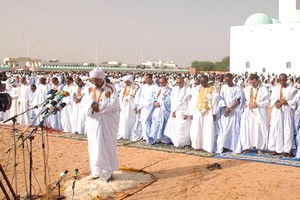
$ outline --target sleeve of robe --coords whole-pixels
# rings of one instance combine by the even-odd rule
[[[105,88],[105,93],[102,100],[101,105],[99,105],[99,112],[93,112],[93,108],[92,110],[91,105],[93,102],[93,100],[91,100],[87,101],[87,102],[89,106],[88,110],[87,115],[91,117],[96,118],[101,115],[104,114],[118,111],[120,110],[120,106],[119,102],[118,95],[115,91],[115,88],[112,86],[111,85],[112,89],[108,87]],[[112,92],[109,97],[106,95],[108,92]]]

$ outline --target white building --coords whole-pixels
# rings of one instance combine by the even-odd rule
[[[11,70],[21,70],[25,69],[34,71],[40,67],[42,63],[42,59],[34,59],[27,57],[20,57],[16,58],[4,58],[3,60],[3,64],[9,66]]]
[[[283,73],[295,75],[300,75],[300,0],[279,0],[279,20],[270,17],[265,14],[257,13],[250,16],[246,21],[244,26],[237,26],[231,27],[230,34],[230,72],[235,73],[243,73],[246,71],[250,73],[267,73],[271,74],[273,73],[278,74]]]

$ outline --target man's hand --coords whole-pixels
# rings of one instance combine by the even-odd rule
[[[137,106],[134,110],[136,114],[139,114],[141,109],[138,109]]]
[[[252,109],[256,108],[257,106],[258,105],[254,102],[250,102],[252,103],[249,103],[249,108]]]
[[[284,99],[280,99],[275,102],[275,106],[277,109],[281,109],[282,106],[287,104],[287,101]]]
[[[224,116],[227,117],[228,117],[231,112],[231,109],[228,107],[226,107],[224,112]]]
[[[160,107],[160,103],[159,102],[155,102],[154,104],[155,108],[159,108]]]
[[[216,115],[213,115],[213,121],[216,121],[217,117]]]
[[[91,108],[94,110],[92,111],[98,113],[100,111],[99,108],[99,104],[95,102],[94,102],[91,104]]]
[[[174,112],[172,112],[172,117],[175,118],[176,118],[176,113]]]

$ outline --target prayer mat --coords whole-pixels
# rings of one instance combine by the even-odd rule
[[[269,151],[264,151],[264,154],[262,155],[258,155],[256,150],[253,150],[248,153],[240,154],[236,154],[228,152],[227,153],[217,154],[213,157],[215,158],[230,159],[242,160],[256,162],[260,162],[270,164],[285,165],[287,166],[300,167],[300,159],[292,158],[287,158],[279,155],[275,156],[271,156]]]

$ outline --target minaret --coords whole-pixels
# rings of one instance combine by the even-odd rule
[[[290,23],[294,22],[296,14],[296,10],[299,9],[300,5],[300,0],[279,0],[279,21],[282,23]]]

